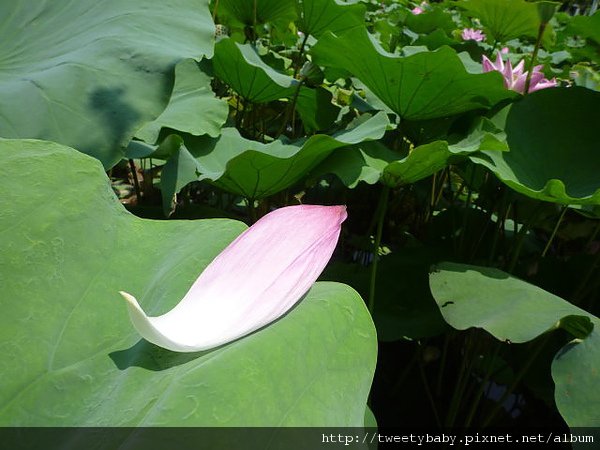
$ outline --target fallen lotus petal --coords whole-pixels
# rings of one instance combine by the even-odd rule
[[[209,264],[177,306],[165,314],[157,317],[148,317],[133,296],[124,292],[120,292],[127,302],[130,319],[138,332],[147,340],[157,345],[173,351],[190,352],[205,350],[224,344],[246,335],[277,319],[290,309],[310,288],[327,264],[336,246],[342,223],[347,217],[345,206],[300,205],[281,208],[266,215],[243,233]]]

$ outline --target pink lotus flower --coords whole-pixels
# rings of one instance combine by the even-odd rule
[[[464,28],[461,34],[463,40],[467,41],[468,40],[474,40],[478,42],[480,42],[484,41],[486,37],[484,33],[480,30],[476,30],[472,28]]]
[[[412,13],[416,15],[422,14],[428,6],[428,3],[424,1],[418,6],[417,6],[411,10]]]
[[[498,53],[495,64],[484,55],[482,60],[483,72],[498,71],[503,75],[505,88],[524,94],[526,81],[529,72],[524,70],[525,61],[521,60],[514,69],[509,59],[506,63],[502,60],[501,53]],[[538,90],[558,86],[555,78],[550,80],[546,79],[541,71],[542,65],[538,65],[533,68],[528,92],[533,92]]]
[[[137,331],[147,340],[159,346],[178,352],[193,352],[213,348],[244,336],[272,322],[284,314],[308,291],[327,264],[336,246],[342,223],[347,217],[345,206],[331,206],[302,205],[282,208],[269,213],[244,232],[216,257],[201,274],[181,301],[170,311],[158,317],[148,317],[133,296],[124,292],[119,292],[126,299],[130,318]]]

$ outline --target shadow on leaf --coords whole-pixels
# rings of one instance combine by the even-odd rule
[[[140,339],[136,344],[127,349],[113,352],[109,355],[119,370],[125,370],[132,367],[139,367],[153,371],[160,371],[185,364],[193,360],[212,352],[208,351],[185,353],[174,352],[157,346],[142,339]]]

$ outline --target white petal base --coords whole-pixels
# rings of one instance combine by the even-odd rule
[[[177,352],[196,352],[209,349],[216,346],[212,344],[195,346],[175,341],[166,336],[157,324],[153,317],[148,317],[140,306],[135,297],[128,293],[123,291],[118,291],[122,296],[126,300],[130,319],[138,333],[146,340],[158,346]]]

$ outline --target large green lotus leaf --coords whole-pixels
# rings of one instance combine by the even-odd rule
[[[564,204],[600,204],[600,143],[598,139],[597,126],[600,121],[600,93],[579,87],[546,89],[534,92],[499,113],[504,124],[507,142],[510,151],[483,151],[472,156],[472,160],[489,168],[506,184],[515,190],[532,198]]]
[[[572,18],[568,28],[582,36],[593,40],[598,44],[600,44],[600,11],[596,11],[595,15],[589,16],[576,16]]]
[[[480,20],[490,37],[499,42],[505,42],[512,39],[525,36],[534,38],[537,37],[538,30],[540,23],[540,18],[537,6],[533,3],[522,0],[465,0],[456,4],[466,10],[468,14]]]
[[[419,120],[444,117],[479,108],[489,108],[501,100],[518,95],[504,88],[501,75],[496,72],[481,74],[471,74],[466,71],[462,62],[455,52],[449,47],[443,47],[434,52],[422,52],[406,57],[395,57],[382,50],[364,28],[356,28],[340,36],[329,33],[322,36],[312,50],[314,61],[319,65],[338,68],[348,71],[357,77],[382,101],[403,119]]]
[[[455,328],[462,330],[472,327],[481,327],[501,341],[509,340],[514,343],[521,343],[530,341],[542,334],[559,326],[559,322],[563,317],[575,315],[593,317],[592,315],[560,298],[537,287],[513,277],[497,269],[450,263],[444,263],[435,267],[430,276],[430,286],[434,297],[446,321]]]
[[[181,148],[180,152],[188,152],[191,156],[178,154],[178,161],[184,162],[185,166],[177,165],[178,172],[175,177],[166,172],[170,179],[175,180],[182,178],[188,181],[192,179],[211,180],[214,184],[223,189],[250,199],[260,199],[274,194],[291,186],[302,179],[312,169],[327,157],[334,149],[368,140],[375,140],[382,137],[389,122],[386,113],[379,113],[354,128],[332,135],[314,135],[306,140],[289,144],[279,140],[266,144],[243,138],[235,128],[224,128],[221,137],[217,140],[212,140],[190,136],[185,137],[185,148]],[[172,197],[182,182],[175,185],[163,186]],[[195,158],[195,164],[191,162],[191,157]]]
[[[195,135],[202,135],[206,134],[212,137],[218,136],[221,128],[227,119],[229,110],[227,101],[216,97],[211,88],[211,77],[203,71],[193,59],[187,59],[177,65],[175,71],[175,84],[168,106],[156,120],[147,124],[136,133],[136,137],[142,140],[153,144],[158,140],[160,131],[163,127],[173,129]]]
[[[217,12],[219,16],[224,15],[243,25],[250,26],[283,20],[293,21],[296,16],[296,0],[220,0],[214,4],[218,4],[218,8]]]
[[[599,426],[600,392],[597,388],[600,378],[600,341],[599,334],[600,320],[589,313],[546,291],[509,275],[497,269],[450,263],[444,263],[436,266],[430,276],[430,288],[444,318],[454,328],[464,330],[473,327],[483,328],[499,340],[520,343],[530,341],[547,332],[562,327],[578,338],[558,352],[552,364],[552,375],[556,385],[555,398],[560,412],[569,426]]]
[[[342,33],[356,27],[361,27],[365,25],[365,16],[366,8],[364,4],[356,2],[354,3],[343,3],[337,0],[303,0],[297,2],[299,22],[299,29],[305,33],[318,37],[327,31],[337,34]]]
[[[355,128],[332,135],[313,135],[305,141],[292,144],[284,144],[279,140],[268,145],[240,138],[236,130],[231,129],[229,133],[221,138],[211,153],[198,157],[200,178],[213,180],[217,186],[250,199],[264,198],[290,187],[304,177],[336,148],[369,140],[377,140],[383,136],[389,123],[386,113],[379,113]]]
[[[438,30],[444,32],[449,33],[456,29],[456,26],[450,14],[440,8],[434,8],[421,14],[408,14],[405,21],[405,25],[412,31],[420,34],[424,33],[428,34]]]
[[[0,136],[7,138],[35,138],[51,140],[74,147],[97,158],[108,168],[122,158],[124,148],[134,134],[143,124],[156,118],[166,106],[173,86],[173,70],[177,62],[185,58],[199,58],[213,54],[214,28],[206,0],[101,0],[69,2],[42,0],[0,1],[0,39],[3,43],[0,52],[1,69],[0,74]]]
[[[262,103],[292,96],[295,91],[298,81],[291,77],[278,72],[263,62],[250,44],[241,45],[231,39],[227,38],[222,40],[215,45],[215,54],[213,60],[213,64],[215,75],[227,84],[243,98],[254,103]]]
[[[366,402],[375,366],[376,344],[374,327],[361,298],[347,286],[335,283],[317,283],[299,305],[277,322],[253,334],[212,351],[184,354],[167,351],[141,340],[130,323],[119,289],[135,293],[151,315],[166,312],[180,300],[203,268],[246,227],[239,222],[223,219],[192,221],[156,221],[139,219],[126,212],[116,199],[101,165],[90,157],[57,144],[40,141],[1,140],[0,145],[0,187],[3,193],[0,211],[0,280],[2,287],[0,326],[0,385],[0,426],[363,426]]]
[[[589,16],[577,16],[573,17],[568,26],[568,30],[578,35],[586,38],[594,43],[597,51],[590,51],[589,54],[591,58],[595,60],[596,63],[600,63],[600,52],[598,46],[600,46],[600,11],[596,11],[595,15]],[[587,44],[591,47],[593,46],[591,45]]]

